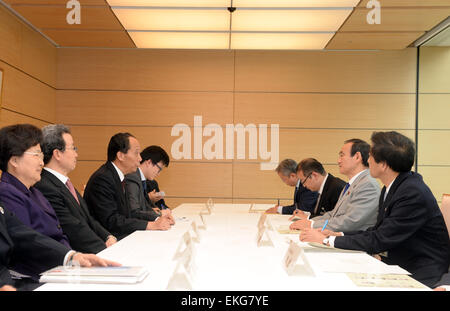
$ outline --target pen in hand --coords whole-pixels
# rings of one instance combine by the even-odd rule
[[[328,223],[328,219],[327,219],[324,224],[321,230],[322,231],[324,231]]]

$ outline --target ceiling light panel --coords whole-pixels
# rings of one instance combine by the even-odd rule
[[[189,1],[183,0],[106,0],[110,6],[124,6],[131,7],[135,6],[150,7],[229,7],[231,4],[231,0],[193,0]]]
[[[245,9],[241,10],[237,9],[232,16],[232,31],[337,31],[352,11],[352,9],[322,10],[247,10]]]
[[[126,30],[157,30],[180,31],[228,31],[230,27],[230,19],[228,10],[208,9],[210,10],[192,9],[183,10],[179,9],[127,9],[123,8],[119,9],[112,9]]]
[[[288,33],[290,34],[282,33],[283,34],[275,33],[231,33],[231,49],[259,49],[282,50],[301,50],[320,49],[324,49],[326,45],[331,39],[335,33],[319,34],[302,34]]]
[[[229,49],[229,33],[206,33],[194,32],[196,33],[188,32],[136,32],[130,31],[128,33],[138,48],[153,48],[176,49]]]
[[[233,0],[233,6],[237,8],[251,7],[253,8],[260,7],[280,8],[284,8],[288,7],[292,8],[313,7],[355,7],[361,0]]]

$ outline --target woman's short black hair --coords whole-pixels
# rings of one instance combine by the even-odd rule
[[[406,172],[410,171],[414,163],[415,155],[415,149],[414,142],[407,137],[395,131],[389,132],[373,132],[371,137],[372,145],[370,152],[376,163],[385,162],[394,172]]]
[[[8,163],[11,157],[16,156],[22,156],[26,150],[38,144],[41,145],[42,143],[42,131],[34,125],[28,124],[17,124],[4,127],[0,129],[0,169],[3,171],[7,171]]]
[[[117,154],[117,152],[127,153],[130,148],[130,144],[129,137],[135,137],[129,133],[118,133],[111,137],[111,138],[108,145],[107,156],[108,161],[112,162],[112,161],[116,160]]]

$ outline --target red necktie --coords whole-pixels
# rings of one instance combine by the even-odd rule
[[[73,185],[70,181],[70,179],[67,179],[66,184],[66,185],[71,193],[74,197],[78,203],[79,205],[79,202],[75,189]]]

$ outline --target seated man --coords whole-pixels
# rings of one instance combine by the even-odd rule
[[[57,215],[63,230],[69,239],[70,244],[72,248],[78,251],[92,253],[97,253],[114,244],[118,240],[109,232],[96,220],[90,214],[87,204],[75,188],[68,177],[69,173],[75,169],[78,156],[70,130],[64,125],[59,124],[57,125],[49,125],[43,128],[43,141],[42,145],[43,149],[45,166],[41,174],[41,179],[35,186],[46,198],[51,204]]]
[[[288,186],[295,187],[294,196],[294,204],[287,206],[275,206],[265,211],[267,213],[292,214],[294,211],[298,209],[303,211],[312,212],[316,204],[318,196],[318,192],[313,192],[304,187],[300,181],[297,175],[297,164],[294,160],[290,159],[285,159],[279,164],[275,170],[282,181]]]
[[[69,265],[73,262],[78,262],[80,266],[84,267],[95,266],[119,266],[119,264],[103,259],[92,254],[85,254],[74,251],[62,244],[49,237],[45,236],[25,225],[17,219],[13,213],[8,211],[0,202],[0,289],[9,290],[14,290],[17,286],[19,290],[33,290],[42,284],[37,282],[39,274],[59,265]],[[19,283],[12,278],[8,269],[14,269],[15,265],[19,265],[26,268],[27,274],[34,277],[27,282],[21,279]]]
[[[377,217],[377,208],[380,191],[380,187],[377,181],[370,176],[367,162],[369,155],[370,146],[365,142],[359,139],[352,139],[345,142],[339,153],[338,163],[340,172],[348,177],[349,181],[340,196],[333,210],[316,217],[312,220],[302,219],[295,222],[289,227],[292,229],[317,228],[322,228],[327,222],[327,227],[331,230],[345,231],[356,230],[364,230],[374,225]]]
[[[140,153],[140,145],[137,139],[129,133],[118,133],[112,136],[108,145],[107,162],[100,167],[97,171],[92,174],[85,188],[84,197],[89,207],[92,214],[107,230],[120,240],[121,239],[137,230],[153,230],[155,225],[154,222],[131,217],[131,211],[124,179],[126,174],[136,172],[141,160]]]
[[[335,177],[331,174],[326,172],[321,163],[315,159],[311,158],[307,158],[300,162],[297,167],[297,175],[300,180],[304,180],[303,185],[305,187],[311,191],[318,192],[319,196],[315,207],[309,218],[322,215],[326,212],[331,211],[335,206],[344,187],[346,182],[339,178]],[[303,212],[299,211],[300,215]]]
[[[384,186],[379,199],[379,210],[376,225],[364,231],[344,232],[321,231],[312,229],[306,230],[300,235],[300,240],[318,242],[337,248],[364,251],[372,255],[378,255],[382,261],[390,265],[398,265],[411,273],[412,277],[428,286],[434,286],[448,270],[450,261],[450,240],[444,219],[436,200],[432,193],[419,174],[411,171],[415,156],[414,143],[408,138],[396,132],[374,132],[371,137],[372,143],[369,160],[370,172],[372,176],[380,179]]]
[[[125,181],[128,193],[128,197],[130,205],[130,213],[131,217],[153,221],[155,221],[155,230],[167,230],[174,221],[170,209],[163,210],[161,213],[154,211],[152,203],[146,190],[147,185],[146,180],[149,179],[151,180],[158,175],[163,168],[167,166],[169,162],[169,158],[163,149],[157,146],[149,146],[141,152],[141,162],[136,172],[125,175]]]

